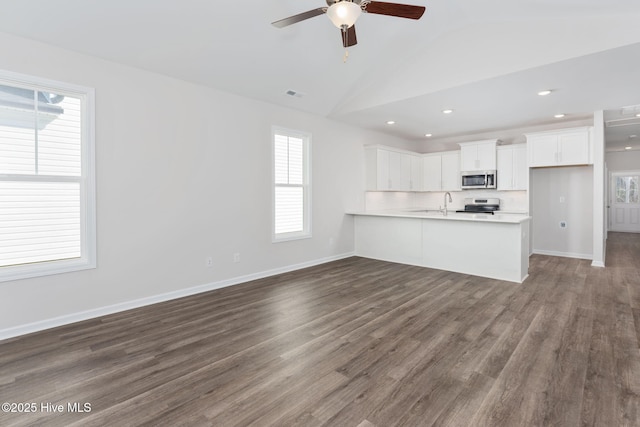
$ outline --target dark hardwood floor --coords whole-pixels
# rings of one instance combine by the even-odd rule
[[[0,425],[167,426],[421,426],[640,426],[640,234],[610,233],[607,251],[607,268],[592,268],[589,261],[536,255],[531,257],[530,276],[522,285],[465,275],[358,258],[353,258],[0,342],[0,401],[37,404],[37,413],[0,413]],[[69,412],[68,403],[89,403],[91,412]],[[42,410],[47,403],[64,405],[62,413]]]

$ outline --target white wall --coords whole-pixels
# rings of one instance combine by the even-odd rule
[[[605,266],[604,262],[606,254],[606,237],[605,233],[606,227],[605,202],[605,187],[606,183],[605,168],[604,110],[594,111],[593,139],[592,143],[593,161],[593,244],[592,266],[601,267]]]
[[[533,251],[536,253],[592,259],[593,249],[593,167],[589,166],[574,167],[536,168],[531,170],[531,179],[530,183],[531,201]],[[559,228],[560,221],[566,221],[567,228]]]
[[[636,170],[640,170],[640,150],[631,150],[627,151],[606,152],[605,157],[605,161],[609,172]]]
[[[0,284],[0,338],[135,305],[163,294],[178,295],[200,285],[205,287],[343,256],[354,251],[352,219],[343,212],[364,209],[364,144],[403,143],[384,135],[363,131],[327,119],[235,96],[230,94],[0,33],[0,68],[7,70],[96,88],[96,136],[98,269]],[[313,239],[271,244],[271,129],[274,125],[312,132]],[[212,255],[215,267],[206,269],[205,258]],[[232,263],[235,252],[241,253],[241,263]]]

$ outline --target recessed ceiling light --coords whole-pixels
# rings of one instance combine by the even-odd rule
[[[631,146],[627,146],[626,145],[625,150],[630,150],[633,148]]]
[[[640,113],[639,113],[635,115],[637,116],[635,117],[640,117]]]
[[[630,135],[629,138],[629,139],[633,139],[637,138],[637,135],[633,134],[634,135]]]
[[[539,91],[538,94],[540,96],[545,96],[551,94],[552,91],[550,90],[542,90],[544,91]]]
[[[390,120],[386,122],[387,125],[391,125],[395,124],[395,121],[391,120]]]
[[[557,114],[553,116],[556,118],[561,118],[565,117],[565,114]]]
[[[451,109],[446,109],[441,111],[443,112],[442,113],[446,114],[450,114],[454,111]]]
[[[427,133],[426,132],[425,137],[429,138],[433,136],[431,133]]]

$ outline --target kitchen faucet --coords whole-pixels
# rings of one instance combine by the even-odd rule
[[[447,195],[449,203],[452,203],[452,197],[449,191],[444,194],[444,209],[442,209],[443,215],[446,216],[447,216]]]

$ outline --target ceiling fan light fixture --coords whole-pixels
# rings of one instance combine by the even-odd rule
[[[360,5],[347,0],[343,0],[333,4],[328,8],[326,13],[334,25],[339,28],[349,28],[355,24],[362,11]]]

